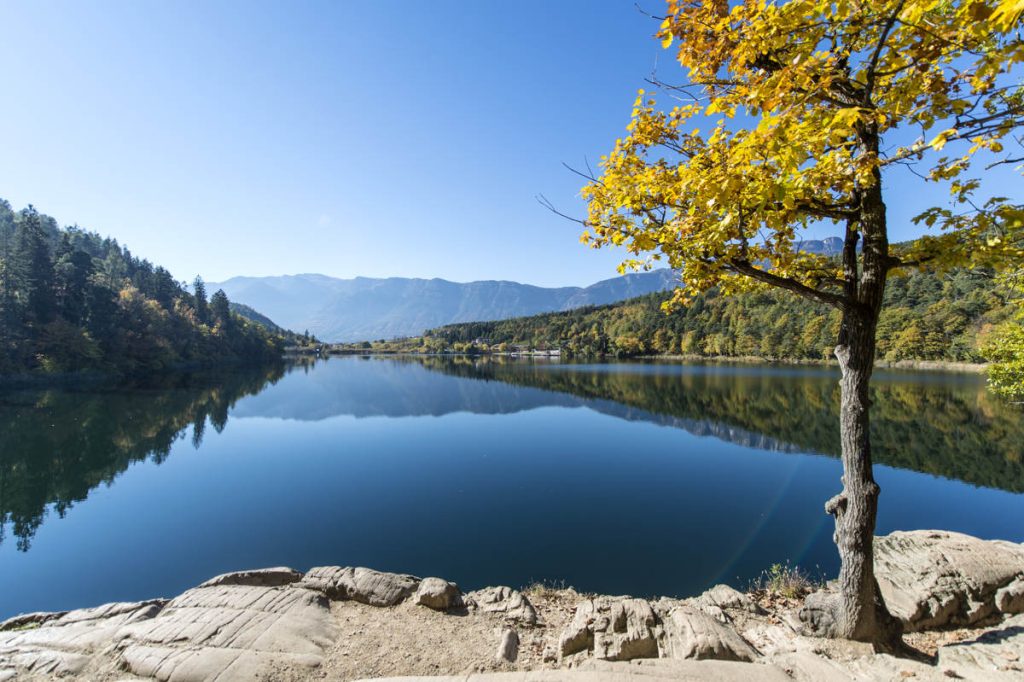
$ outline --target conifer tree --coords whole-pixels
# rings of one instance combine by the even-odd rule
[[[220,324],[225,331],[231,330],[231,317],[229,300],[226,294],[222,289],[218,289],[211,298],[210,303],[210,309],[213,319]]]
[[[54,292],[54,269],[49,249],[38,212],[31,205],[22,212],[16,228],[11,264],[15,291],[22,305],[22,315],[25,322],[36,328],[50,321],[56,312]]]

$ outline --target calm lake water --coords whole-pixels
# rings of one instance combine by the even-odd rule
[[[0,618],[24,611],[55,610],[174,594],[220,572],[266,566],[357,565],[454,579],[465,589],[546,580],[604,593],[691,595],[721,581],[744,587],[770,564],[788,562],[831,576],[839,565],[823,503],[839,489],[836,373],[828,369],[676,364],[561,364],[441,358],[348,358],[250,373],[173,377],[160,387],[110,391],[25,391],[0,393]],[[875,378],[873,423],[878,481],[882,487],[878,530],[940,528],[1024,542],[1024,415],[987,396],[981,376],[879,372]]]

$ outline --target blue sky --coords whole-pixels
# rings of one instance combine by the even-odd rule
[[[534,200],[541,193],[567,212],[582,214],[579,179],[561,166],[597,160],[625,130],[635,93],[660,60],[662,74],[670,74],[671,58],[652,37],[658,23],[638,12],[632,0],[477,0],[289,2],[15,2],[0,0],[0,63],[4,64],[0,112],[0,194],[18,209],[31,202],[63,224],[74,223],[109,235],[183,279],[316,272],[337,276],[436,276],[454,280],[509,279],[544,285],[580,285],[613,276],[623,253],[590,250],[578,244],[579,227],[549,213]],[[889,208],[895,240],[917,234],[906,220],[926,203],[946,201],[939,187],[904,186],[898,179]],[[657,14],[662,4],[647,0],[640,4]]]

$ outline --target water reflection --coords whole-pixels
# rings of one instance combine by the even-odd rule
[[[481,414],[506,414],[548,406],[585,407],[622,419],[652,422],[749,447],[774,451],[839,455],[838,389],[836,372],[825,368],[769,367],[734,365],[685,365],[661,363],[569,364],[469,357],[431,356],[390,359],[335,360],[305,381],[244,401],[237,414],[313,421],[340,415],[398,417],[448,414],[463,411]],[[976,375],[878,371],[872,388],[872,434],[875,462],[1012,492],[1024,492],[1024,419],[1021,411],[989,395],[982,378]]]
[[[727,365],[671,365],[660,363],[625,365],[554,365],[483,359],[434,357],[421,360],[425,367],[457,376],[538,388],[584,398],[594,409],[628,419],[643,419],[683,428],[697,435],[708,435],[746,446],[781,451],[839,455],[839,391],[834,371],[815,368],[773,368]],[[988,394],[981,376],[878,371],[872,387],[872,439],[875,462],[1013,492],[1024,492],[1024,413]]]
[[[174,442],[187,436],[190,427],[193,447],[200,448],[208,422],[219,434],[227,424],[230,409],[241,397],[258,393],[284,375],[284,366],[234,372],[167,375],[143,387],[103,391],[60,390],[0,392],[0,543],[8,532],[16,538],[18,550],[28,551],[32,537],[43,522],[49,505],[60,518],[76,503],[84,501],[97,485],[110,485],[130,464],[147,459],[159,465],[168,455]]]
[[[652,422],[760,450],[838,455],[838,388],[831,370],[655,364],[581,365],[438,356],[382,359],[372,358],[331,360],[312,371],[310,362],[288,367],[299,374],[266,391],[286,374],[283,366],[244,372],[178,375],[148,387],[97,392],[59,390],[0,393],[0,544],[11,534],[20,550],[27,551],[50,506],[59,518],[101,484],[110,485],[133,461],[163,462],[175,441],[188,436],[199,449],[208,423],[219,433],[232,415],[313,421],[344,415],[359,417],[439,416],[455,413],[508,414],[546,407],[583,407],[624,420]],[[989,396],[980,378],[971,376],[879,373],[872,389],[872,435],[877,463],[1013,492],[1024,492],[1024,421],[1020,412]]]
[[[724,580],[741,588],[769,564],[788,560],[830,574],[839,565],[822,505],[839,487],[835,375],[827,369],[696,366],[650,363],[590,365],[419,356],[415,358],[334,358],[327,362],[230,374],[178,376],[159,386],[103,391],[0,392],[0,518],[6,537],[0,547],[0,618],[19,611],[52,610],[174,594],[217,573],[259,566],[369,565],[380,569],[445,576],[471,589],[489,584],[523,585],[538,579],[565,580],[581,589],[607,593],[690,595]],[[942,528],[1020,542],[1024,506],[1020,414],[987,397],[980,377],[933,374],[880,374],[874,388],[876,445],[881,496],[879,533],[901,528]]]

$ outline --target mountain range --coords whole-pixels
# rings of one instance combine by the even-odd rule
[[[209,292],[221,287],[232,301],[256,310],[282,327],[299,332],[307,330],[326,342],[348,342],[420,335],[427,329],[458,322],[489,321],[572,309],[590,305],[603,305],[673,288],[679,279],[671,269],[659,269],[648,272],[633,273],[601,281],[586,287],[547,288],[509,281],[479,281],[460,283],[439,279],[357,277],[342,279],[316,274],[257,277],[235,277],[220,283],[208,283]],[[832,238],[802,242],[800,248],[805,251],[833,255],[842,248],[842,239]]]
[[[232,301],[253,308],[283,327],[301,332],[305,330],[328,342],[347,342],[420,335],[426,329],[457,322],[495,320],[611,303],[673,287],[677,279],[670,269],[660,269],[649,272],[629,274],[582,287],[547,288],[509,281],[481,281],[458,283],[442,279],[390,278],[365,278],[340,279],[317,274],[262,277],[237,277],[207,286],[209,290],[223,289]]]

